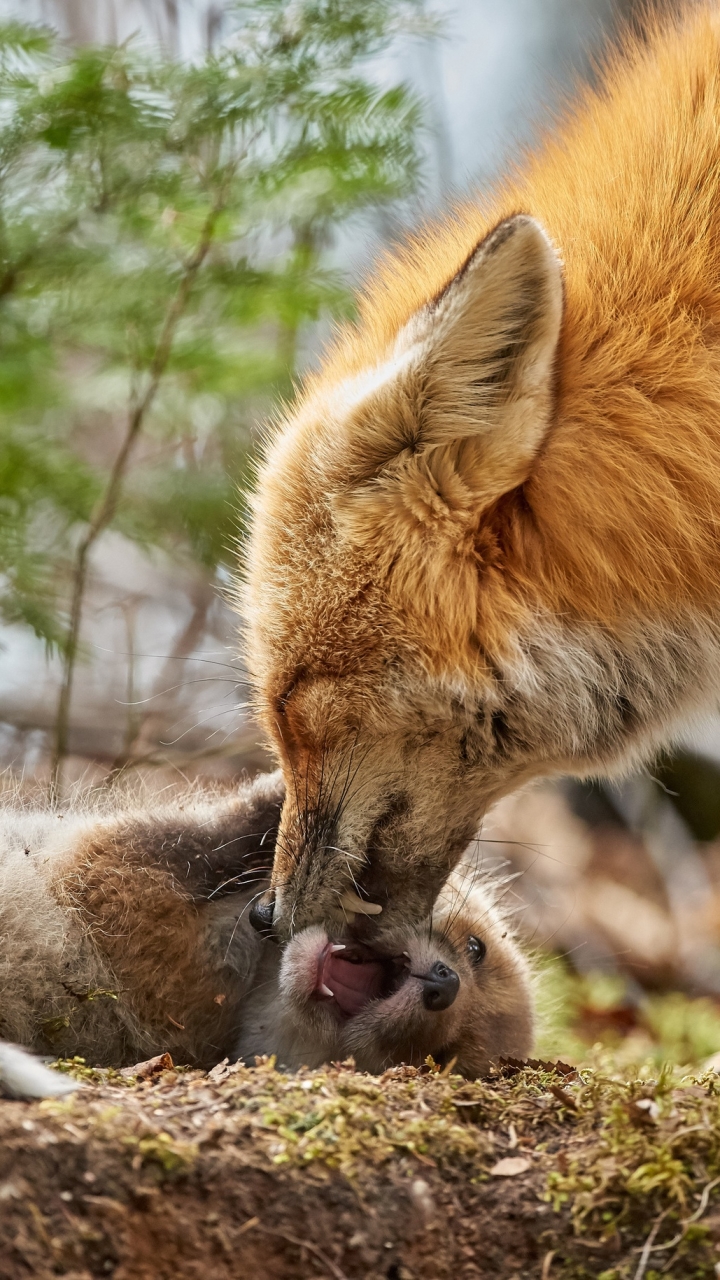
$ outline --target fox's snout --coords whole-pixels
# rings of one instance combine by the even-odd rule
[[[307,927],[322,925],[332,937],[349,932],[360,941],[373,942],[384,935],[418,925],[429,917],[447,869],[428,865],[419,876],[408,877],[406,868],[394,866],[392,858],[370,854],[349,856],[339,849],[302,849],[282,879],[255,900],[250,912],[250,923],[259,933],[285,942]]]

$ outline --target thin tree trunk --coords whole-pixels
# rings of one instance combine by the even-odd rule
[[[62,766],[67,752],[71,700],[90,555],[93,547],[112,520],[116,510],[131,453],[153,403],[170,356],[178,323],[184,311],[195,279],[210,249],[215,227],[222,205],[218,199],[208,215],[195,251],[187,263],[174,298],[166,314],[156,348],[148,370],[148,379],[145,392],[131,409],[124,438],[111,470],[105,490],[98,500],[77,550],[72,578],[72,590],[69,625],[66,640],[63,675],[56,714],[54,747],[51,766],[50,798],[53,803],[60,799]]]
[[[133,597],[120,604],[125,624],[127,651],[126,685],[125,696],[127,712],[125,729],[121,754],[128,752],[137,735],[140,718],[136,706],[136,685],[135,681],[136,659],[136,627],[139,602],[138,597]]]
[[[215,594],[209,582],[202,582],[192,595],[192,613],[177,636],[171,652],[166,659],[155,683],[155,690],[150,700],[153,705],[137,721],[120,754],[114,761],[102,785],[109,787],[123,770],[135,763],[136,759],[154,755],[171,709],[177,699],[178,677],[176,663],[186,661],[196,650],[206,631],[208,612],[215,598]]]

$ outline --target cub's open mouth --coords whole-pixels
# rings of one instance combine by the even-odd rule
[[[314,996],[320,1000],[332,1000],[344,1017],[352,1017],[362,1010],[370,1001],[385,998],[395,993],[409,976],[411,959],[405,954],[392,957],[381,956],[368,947],[358,943],[338,944],[328,942],[319,954],[317,968],[317,978]]]

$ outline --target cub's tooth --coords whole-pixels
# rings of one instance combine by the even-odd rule
[[[331,953],[336,953],[342,951],[346,949],[346,944],[331,944]]]
[[[341,904],[347,911],[367,915],[379,915],[383,909],[381,905],[363,900],[355,893],[351,891],[346,891],[341,895],[340,900]]]
[[[321,984],[319,988],[320,994],[328,998],[334,998],[334,994],[330,988],[326,984]]]

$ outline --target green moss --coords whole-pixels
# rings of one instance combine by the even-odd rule
[[[51,1064],[53,1068],[86,1083],[104,1083],[128,1087],[135,1083],[135,1077],[122,1076],[121,1072],[112,1067],[108,1068],[91,1067],[87,1065],[85,1058],[78,1056],[71,1058],[58,1058]]]
[[[491,1179],[493,1165],[510,1153],[528,1158],[514,1185],[531,1206],[539,1197],[553,1210],[542,1222],[556,1256],[551,1274],[561,1280],[633,1280],[642,1248],[655,1231],[644,1277],[659,1273],[680,1280],[714,1276],[717,1205],[720,1201],[720,1078],[713,1074],[689,1076],[673,1064],[646,1063],[633,1075],[617,1069],[611,1051],[603,1050],[609,1070],[560,1068],[541,1061],[525,1066],[504,1063],[486,1080],[468,1081],[434,1067],[393,1069],[379,1079],[356,1073],[349,1065],[287,1076],[267,1060],[254,1069],[235,1066],[209,1077],[197,1072],[167,1072],[119,1091],[109,1072],[92,1072],[80,1061],[63,1064],[93,1086],[67,1099],[42,1103],[43,1110],[92,1139],[124,1150],[133,1169],[144,1168],[162,1178],[177,1177],[196,1167],[208,1143],[216,1160],[241,1146],[246,1158],[302,1177],[308,1169],[319,1180],[340,1174],[362,1191],[387,1166],[404,1178],[425,1177],[428,1170],[467,1187]]]
[[[646,1240],[654,1229],[653,1251],[663,1265],[673,1253],[683,1261],[676,1275],[715,1275],[708,1229],[699,1221],[720,1190],[711,1186],[720,1175],[720,1100],[717,1077],[709,1074],[699,1080],[681,1079],[667,1067],[655,1083],[638,1080],[627,1082],[583,1072],[583,1083],[575,1091],[574,1137],[577,1154],[548,1173],[545,1197],[556,1212],[569,1212],[574,1234],[597,1240],[626,1239]],[[623,1268],[602,1274],[619,1279],[632,1274]]]
[[[197,1156],[198,1150],[196,1144],[177,1141],[168,1134],[162,1131],[139,1139],[129,1137],[125,1139],[128,1146],[136,1150],[142,1164],[155,1164],[166,1174],[176,1174],[189,1171]]]
[[[261,1100],[259,1124],[277,1137],[269,1149],[273,1163],[301,1165],[316,1163],[339,1169],[350,1177],[357,1165],[386,1163],[400,1152],[415,1157],[419,1162],[465,1170],[471,1177],[483,1174],[483,1158],[490,1148],[484,1134],[465,1125],[444,1092],[465,1084],[455,1077],[452,1085],[443,1082],[436,1107],[426,1107],[426,1113],[417,1110],[416,1081],[411,1077],[401,1081],[390,1095],[368,1077],[351,1074],[334,1081],[329,1089],[330,1077],[318,1072],[313,1080],[272,1073],[264,1083],[272,1095]],[[240,1095],[237,1105],[245,1109],[245,1099]]]

